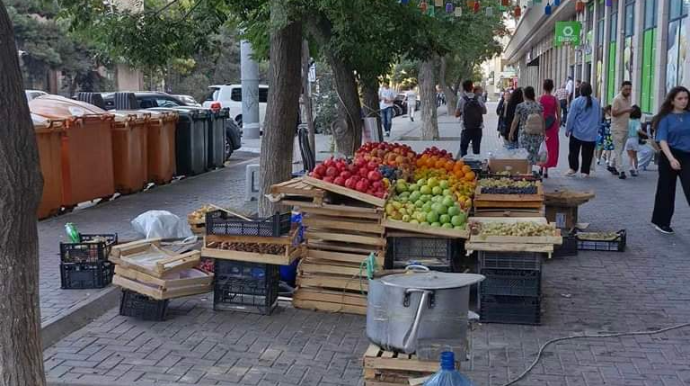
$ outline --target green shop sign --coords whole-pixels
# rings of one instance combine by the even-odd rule
[[[560,21],[556,22],[555,33],[555,37],[554,44],[556,47],[566,45],[576,46],[580,45],[580,41],[581,23],[577,21]]]

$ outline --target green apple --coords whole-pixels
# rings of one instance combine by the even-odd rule
[[[409,196],[410,201],[412,201],[414,202],[420,199],[421,195],[421,193],[417,191],[413,191]]]
[[[413,184],[408,185],[408,191],[415,192],[419,190],[419,185],[415,183]]]
[[[406,192],[407,192],[408,189],[406,184],[404,181],[400,180],[397,180],[403,182],[401,183],[396,183],[396,184],[395,188],[397,193],[400,194]]]
[[[465,226],[454,226],[453,229],[460,230],[465,230]]]
[[[437,186],[434,186],[432,190],[432,194],[436,195],[437,196],[442,194],[443,193],[443,189],[441,187]]]
[[[442,226],[442,228],[451,229],[453,229],[453,225],[449,223],[443,223]]]
[[[448,181],[446,180],[442,180],[439,182],[439,186],[443,189],[448,189],[450,185]]]
[[[449,208],[455,206],[455,202],[451,197],[445,196],[444,197],[442,201],[442,204]]]
[[[431,211],[432,205],[429,201],[422,206],[422,210],[427,213]]]
[[[444,189],[443,192],[443,196],[453,197],[452,196],[453,194],[451,190],[449,189]]]
[[[398,212],[402,215],[403,215],[403,216],[408,214],[406,209],[404,208],[400,208]]]
[[[408,222],[411,224],[419,224],[419,221],[415,219],[413,219]]]
[[[432,225],[430,226],[435,227],[441,227],[441,223],[437,222],[434,222],[430,224]]]
[[[427,194],[427,195],[432,193],[432,188],[428,185],[424,185],[420,188],[420,192],[423,194]]]
[[[410,222],[411,220],[411,216],[407,214],[404,214],[402,217],[402,221],[405,222]]]
[[[459,226],[463,224],[464,223],[462,217],[458,215],[454,215],[451,219],[451,224],[454,226]]]
[[[435,211],[434,213],[433,211],[426,214],[426,221],[429,223],[433,223],[438,222],[439,218],[439,216]]]
[[[420,179],[419,179],[416,184],[421,188],[423,186],[427,184],[427,180],[424,178]]]
[[[449,206],[448,210],[448,214],[452,216],[456,216],[457,215],[461,212],[459,208],[455,205],[451,205],[453,206]]]
[[[439,182],[437,178],[433,177],[432,177],[427,181],[427,185],[433,188],[439,185]]]
[[[419,224],[423,225],[428,226],[431,225],[426,221],[424,221]]]
[[[447,214],[442,214],[439,218],[439,222],[443,224],[449,224],[451,221],[451,216],[450,216]]]
[[[422,208],[424,204],[424,202],[420,199],[414,202],[415,207],[420,208]]]

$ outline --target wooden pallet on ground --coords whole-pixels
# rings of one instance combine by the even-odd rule
[[[387,351],[372,343],[364,354],[363,362],[365,386],[389,386],[412,385],[422,385],[427,378],[439,370],[439,361],[424,361],[420,360],[414,355],[398,353]],[[460,369],[460,363],[456,362],[456,368]]]

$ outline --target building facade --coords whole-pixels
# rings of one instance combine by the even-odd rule
[[[539,89],[544,79],[553,79],[557,85],[565,83],[568,77],[592,83],[596,97],[605,105],[611,103],[623,81],[628,79],[633,85],[633,103],[639,105],[645,114],[654,114],[662,102],[668,90],[677,85],[690,86],[690,43],[686,34],[690,31],[688,12],[690,2],[683,0],[589,0],[578,6],[575,0],[562,0],[557,7],[552,0],[548,3],[552,8],[551,15],[545,15],[546,0],[526,8],[504,53],[505,60],[516,68],[519,86],[531,85]],[[577,21],[581,24],[580,45],[563,45],[556,47],[554,43],[557,21]]]

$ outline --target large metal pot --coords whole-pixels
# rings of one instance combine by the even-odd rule
[[[410,354],[415,353],[422,359],[437,360],[441,351],[454,351],[459,358],[464,357],[467,346],[468,310],[470,285],[483,281],[484,276],[473,274],[455,274],[439,272],[410,272],[385,276],[369,282],[366,332],[369,339],[386,350]]]

